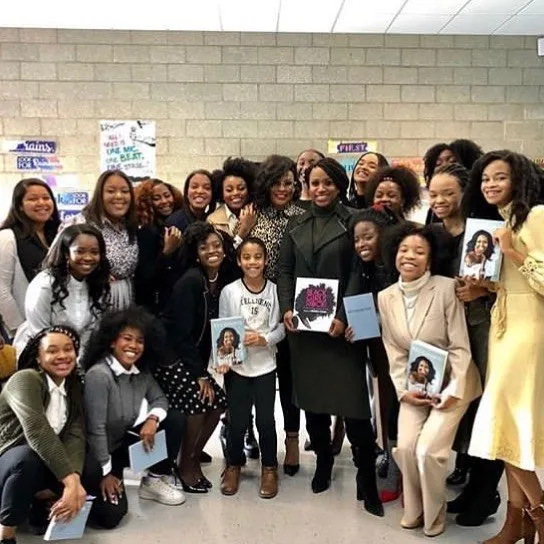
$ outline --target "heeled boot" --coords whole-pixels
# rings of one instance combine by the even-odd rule
[[[370,513],[379,517],[384,517],[384,509],[378,493],[375,468],[376,455],[374,451],[366,451],[356,446],[354,453],[357,463],[358,468],[356,477],[357,501],[364,501],[364,508]]]
[[[541,503],[535,507],[527,509],[526,508],[526,512],[534,524],[537,534],[538,532],[539,542],[540,543],[544,544],[544,492],[541,498]]]
[[[287,432],[285,440],[285,457],[283,465],[283,470],[286,475],[293,476],[298,472],[300,467],[299,454],[299,432]]]
[[[503,526],[500,532],[495,536],[483,542],[483,544],[516,544],[519,540],[523,539],[524,544],[534,544],[535,538],[535,526],[531,519],[530,515],[526,514],[524,509],[515,507],[512,503],[508,502],[507,507],[507,515]]]
[[[332,470],[334,463],[334,457],[332,453],[332,449],[329,445],[329,447],[316,453],[316,469],[311,484],[312,491],[317,494],[326,491],[330,486],[332,474]]]

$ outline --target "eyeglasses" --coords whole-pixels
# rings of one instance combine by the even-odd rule
[[[272,186],[276,188],[280,188],[282,187],[286,189],[293,189],[294,185],[295,184],[291,181],[287,181],[279,180],[272,185]]]

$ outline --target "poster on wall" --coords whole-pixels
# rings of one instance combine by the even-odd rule
[[[16,157],[16,169],[20,171],[29,171],[52,172],[59,172],[63,170],[63,166],[58,156],[56,155],[21,155]]]
[[[349,140],[337,140],[329,139],[327,149],[328,155],[337,160],[344,168],[350,179],[358,159],[363,153],[377,151],[378,146],[376,141],[371,141],[359,140],[355,141]]]
[[[84,207],[89,203],[89,192],[75,189],[67,189],[69,188],[55,191],[58,209],[61,220],[62,221],[72,216],[79,214]]]
[[[135,180],[148,177],[154,177],[156,169],[156,146],[155,121],[129,120],[115,121],[103,119],[100,123],[100,160],[101,170],[121,170]]]
[[[15,140],[11,139],[4,139],[2,142],[2,153],[15,153],[20,154],[27,153],[44,155],[45,154],[55,154],[57,151],[57,142],[50,140],[28,139]]]

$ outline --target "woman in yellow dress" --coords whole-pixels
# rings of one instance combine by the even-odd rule
[[[539,534],[539,542],[544,543],[544,498],[541,485],[535,471],[536,467],[544,467],[544,409],[541,396],[544,389],[544,335],[542,331],[544,320],[544,173],[526,157],[509,151],[494,151],[483,156],[474,166],[470,185],[465,194],[467,217],[495,218],[497,210],[505,221],[505,226],[492,233],[503,254],[503,260],[496,302],[493,308],[490,334],[488,367],[485,387],[475,421],[469,451],[470,455],[486,459],[499,459],[505,462],[509,500],[505,525],[499,533],[483,544],[513,544],[522,539],[528,544],[534,542],[535,532]]]

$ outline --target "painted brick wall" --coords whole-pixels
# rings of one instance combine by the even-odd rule
[[[157,122],[158,175],[180,186],[187,172],[197,167],[216,168],[227,155],[241,155],[257,160],[272,152],[294,156],[304,147],[326,148],[327,138],[361,138],[379,141],[379,149],[388,156],[418,156],[435,142],[460,137],[474,138],[486,149],[507,147],[537,157],[544,156],[544,60],[536,56],[535,37],[264,34],[0,29],[0,137],[40,137],[57,139],[66,173],[79,173],[84,184],[91,186],[99,173],[98,122],[102,118],[153,119]],[[0,155],[0,181],[4,190],[20,179],[12,156]]]

